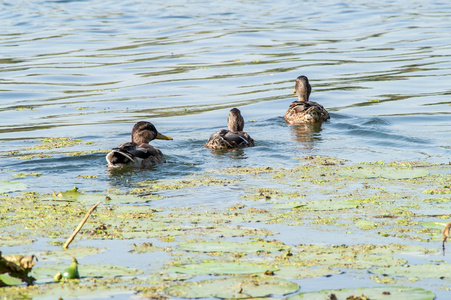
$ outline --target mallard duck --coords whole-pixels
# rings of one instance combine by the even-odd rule
[[[127,142],[117,147],[112,149],[112,151],[107,154],[106,159],[110,168],[127,167],[131,167],[146,168],[153,164],[166,162],[164,155],[160,150],[150,145],[149,142],[155,139],[172,140],[172,138],[159,133],[151,122],[141,121],[134,125],[131,134],[131,142]]]
[[[224,129],[217,132],[211,135],[208,141],[204,146],[205,147],[214,150],[231,149],[235,148],[254,147],[254,140],[245,132],[243,132],[244,126],[244,120],[239,109],[233,107],[230,111],[227,123],[229,130]]]
[[[306,76],[299,76],[296,80],[295,88],[294,93],[296,93],[298,97],[298,100],[291,103],[284,117],[286,121],[290,124],[303,123],[308,123],[321,122],[330,119],[329,113],[325,110],[323,106],[313,101],[309,101],[309,97],[312,89]]]

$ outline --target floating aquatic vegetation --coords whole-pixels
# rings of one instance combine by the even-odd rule
[[[215,174],[221,173],[226,174],[260,174],[271,173],[277,170],[272,167],[266,166],[268,167],[240,167],[228,168],[223,170],[219,170],[212,172]]]
[[[96,175],[78,175],[77,178],[81,178],[90,179],[98,178],[100,176]]]
[[[164,249],[157,247],[153,246],[153,244],[149,242],[145,242],[139,245],[133,244],[133,249],[128,252],[134,253],[138,253],[141,254],[150,252],[159,251],[164,251]]]
[[[75,139],[64,137],[51,137],[49,138],[39,139],[40,144],[36,144],[32,146],[29,146],[23,149],[10,151],[7,154],[14,157],[18,159],[23,159],[44,158],[51,157],[50,153],[43,152],[37,153],[35,151],[47,151],[51,150],[76,146],[82,143],[86,144],[93,144],[89,141],[84,142],[80,139]],[[92,150],[88,151],[83,151],[73,152],[66,155],[70,156],[78,156],[95,153],[104,152],[108,152],[105,150]],[[35,144],[35,141],[30,142]]]
[[[432,195],[437,194],[441,195],[444,194],[451,194],[451,188],[449,187],[445,187],[443,188],[432,189],[424,190],[423,192],[424,194],[428,194]]]
[[[313,165],[321,165],[325,166],[332,165],[343,165],[347,163],[348,163],[348,161],[343,159],[330,157],[324,156],[303,156],[305,157],[295,158],[301,161],[303,161]]]
[[[335,275],[341,274],[343,272],[337,269],[333,269],[327,266],[323,267],[313,266],[315,267],[309,267],[303,266],[299,264],[293,264],[291,265],[287,264],[280,266],[280,270],[274,272],[276,276],[280,278],[291,279],[319,278],[324,277],[329,277]]]
[[[24,149],[27,150],[41,150],[46,149],[46,150],[58,148],[69,147],[80,144],[83,141],[80,139],[73,139],[65,137],[54,137],[52,138],[48,138],[40,139],[41,144],[39,145],[31,146]]]
[[[256,241],[250,242],[241,243],[229,242],[210,242],[204,241],[206,242],[184,243],[180,243],[178,246],[179,249],[187,251],[210,252],[250,252],[254,253],[265,252],[269,252],[287,250],[291,247],[279,242]]]
[[[287,300],[309,299],[310,300],[339,299],[360,300],[395,300],[399,299],[420,300],[432,300],[435,298],[435,294],[431,291],[416,287],[396,286],[385,286],[381,287],[371,287],[353,288],[345,289],[325,290],[317,292],[302,293],[287,297]]]
[[[419,264],[415,265],[411,264],[393,265],[380,268],[374,268],[370,270],[371,273],[378,274],[382,274],[386,276],[399,276],[409,278],[430,278],[451,279],[451,264],[443,263],[428,263],[426,264]]]
[[[145,181],[136,183],[152,191],[170,190],[188,188],[207,186],[218,185],[226,185],[239,182],[239,181],[234,179],[228,178],[222,178],[210,176],[197,176],[195,177],[189,177],[185,179],[179,180],[169,180],[149,181]],[[146,191],[140,188],[131,191],[137,191],[141,192]]]
[[[81,156],[93,154],[104,153],[108,153],[112,150],[86,150],[82,151],[78,151],[67,153],[65,154],[68,156]]]
[[[414,178],[423,177],[429,175],[429,171],[422,169],[403,168],[393,167],[364,167],[356,169],[355,168],[349,169],[344,169],[338,172],[339,175],[343,176],[361,178],[374,178],[397,179],[410,179]]]
[[[224,262],[208,261],[206,262],[192,264],[176,265],[168,267],[166,270],[168,272],[180,273],[197,275],[206,274],[214,275],[239,274],[263,274],[268,271],[279,271],[279,267],[262,264],[255,263],[235,262]]]
[[[76,248],[72,248],[61,250],[37,252],[36,256],[37,254],[43,260],[51,261],[54,260],[58,260],[61,258],[70,258],[76,256],[80,258],[81,257],[96,255],[104,252],[108,249],[105,248],[87,247],[74,247]]]
[[[1,235],[0,238],[0,247],[4,246],[2,247],[8,246],[8,247],[12,246],[25,245],[33,243],[35,239],[24,236],[14,235]],[[2,225],[1,221],[0,225]]]
[[[16,191],[22,191],[27,189],[28,187],[28,185],[18,181],[0,181],[0,194],[3,194]]]
[[[28,176],[34,176],[38,177],[42,175],[42,173],[38,172],[34,172],[30,173],[18,173],[14,175],[13,174],[13,178],[26,178]]]
[[[43,268],[33,268],[33,274],[42,285],[25,289],[32,295],[51,295],[43,289],[55,289],[55,295],[88,295],[95,297],[96,289],[107,288],[106,294],[118,295],[133,290],[143,296],[173,297],[195,297],[196,293],[202,297],[242,297],[257,296],[244,283],[240,294],[230,286],[231,294],[204,294],[195,285],[207,287],[234,285],[239,287],[241,278],[255,278],[259,288],[266,290],[258,297],[274,295],[281,298],[285,292],[278,292],[276,281],[291,287],[289,280],[314,278],[320,282],[324,276],[337,277],[353,286],[353,278],[386,284],[383,288],[392,295],[402,295],[414,299],[406,288],[397,287],[398,294],[388,286],[412,279],[425,290],[416,290],[428,300],[431,294],[427,289],[440,291],[421,276],[425,268],[434,268],[445,276],[449,276],[446,263],[413,264],[410,258],[437,256],[442,236],[442,229],[450,217],[446,210],[447,196],[439,194],[448,192],[451,179],[449,165],[403,162],[391,164],[380,162],[354,165],[334,158],[308,157],[300,159],[302,164],[292,169],[254,168],[234,168],[168,180],[147,181],[140,183],[131,183],[136,189],[108,190],[103,193],[91,194],[75,189],[44,194],[26,193],[16,197],[4,197],[0,203],[0,226],[4,235],[12,238],[0,238],[0,246],[18,245],[10,240],[28,237],[22,242],[37,240],[54,248],[50,242],[60,243],[67,238],[91,205],[99,201],[103,203],[92,215],[81,231],[73,250],[35,253],[42,259]],[[143,271],[113,266],[111,271],[104,265],[79,264],[80,280],[77,287],[71,281],[58,285],[49,282],[55,274],[67,267],[67,258],[72,256],[81,257],[90,255],[89,261],[112,259],[114,253],[114,259],[119,256],[136,257],[143,262]],[[211,205],[208,201],[188,207],[179,205],[166,206],[164,201],[152,202],[161,199],[184,201],[187,196],[192,197],[211,193],[212,198],[227,184],[240,192],[221,195],[231,202],[219,207]],[[342,292],[378,299],[371,289]],[[80,247],[82,243],[95,245],[91,250]],[[385,176],[396,169],[401,171],[395,176]],[[418,247],[418,240],[429,247]],[[378,275],[368,277],[368,270]],[[323,296],[331,291],[317,292]]]
[[[178,285],[174,285],[166,289],[165,292],[172,296],[187,298],[201,298],[214,297],[224,299],[259,298],[262,297],[267,297],[271,295],[277,295],[281,296],[296,292],[300,288],[296,283],[286,280],[269,276],[240,276],[238,277],[224,278],[220,279],[208,280],[197,282],[190,281]]]
[[[21,155],[19,155],[14,158],[27,160],[29,159],[40,158],[50,158],[51,156],[52,155],[41,153],[37,153],[35,154]]]

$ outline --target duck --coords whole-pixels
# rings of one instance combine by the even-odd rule
[[[106,156],[109,168],[131,167],[138,168],[147,168],[154,164],[166,163],[165,157],[159,149],[150,145],[149,142],[155,139],[172,140],[172,138],[168,136],[159,133],[156,128],[152,123],[145,121],[140,121],[133,126],[131,134],[131,141],[124,143],[113,149]]]
[[[302,75],[297,77],[295,85],[295,90],[292,92],[297,94],[298,100],[291,103],[289,107],[284,116],[284,118],[289,124],[310,123],[317,123],[321,122],[326,121],[331,118],[326,109],[321,105],[315,102],[309,100],[312,88],[307,77]]]
[[[232,108],[229,113],[227,122],[229,130],[223,129],[211,135],[208,141],[204,146],[205,147],[214,150],[221,150],[238,148],[253,147],[254,145],[254,140],[247,133],[243,131],[244,127],[244,119],[241,114],[240,110],[237,108]]]

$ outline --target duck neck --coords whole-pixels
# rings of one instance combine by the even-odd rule
[[[305,102],[309,100],[308,94],[307,92],[303,93],[297,92],[298,100],[299,101],[303,101]]]

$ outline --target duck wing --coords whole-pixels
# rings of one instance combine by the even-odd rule
[[[233,147],[231,148],[238,148],[245,147],[254,146],[254,142],[252,138],[246,133],[241,131],[228,131],[221,137],[225,140]]]
[[[148,144],[139,144],[132,148],[128,149],[128,152],[137,158],[144,160],[147,159],[158,159],[162,157],[164,161],[164,156],[160,150]]]
[[[141,167],[147,167],[155,163],[165,163],[165,158],[160,150],[148,144],[137,144],[132,142],[128,142],[123,144],[116,148],[113,148],[111,152],[107,154],[106,158],[109,167],[122,167],[126,166]]]
[[[329,114],[324,107],[316,102],[310,101],[293,101],[290,105],[285,115],[285,119],[291,123],[304,122],[325,121],[331,118]]]

